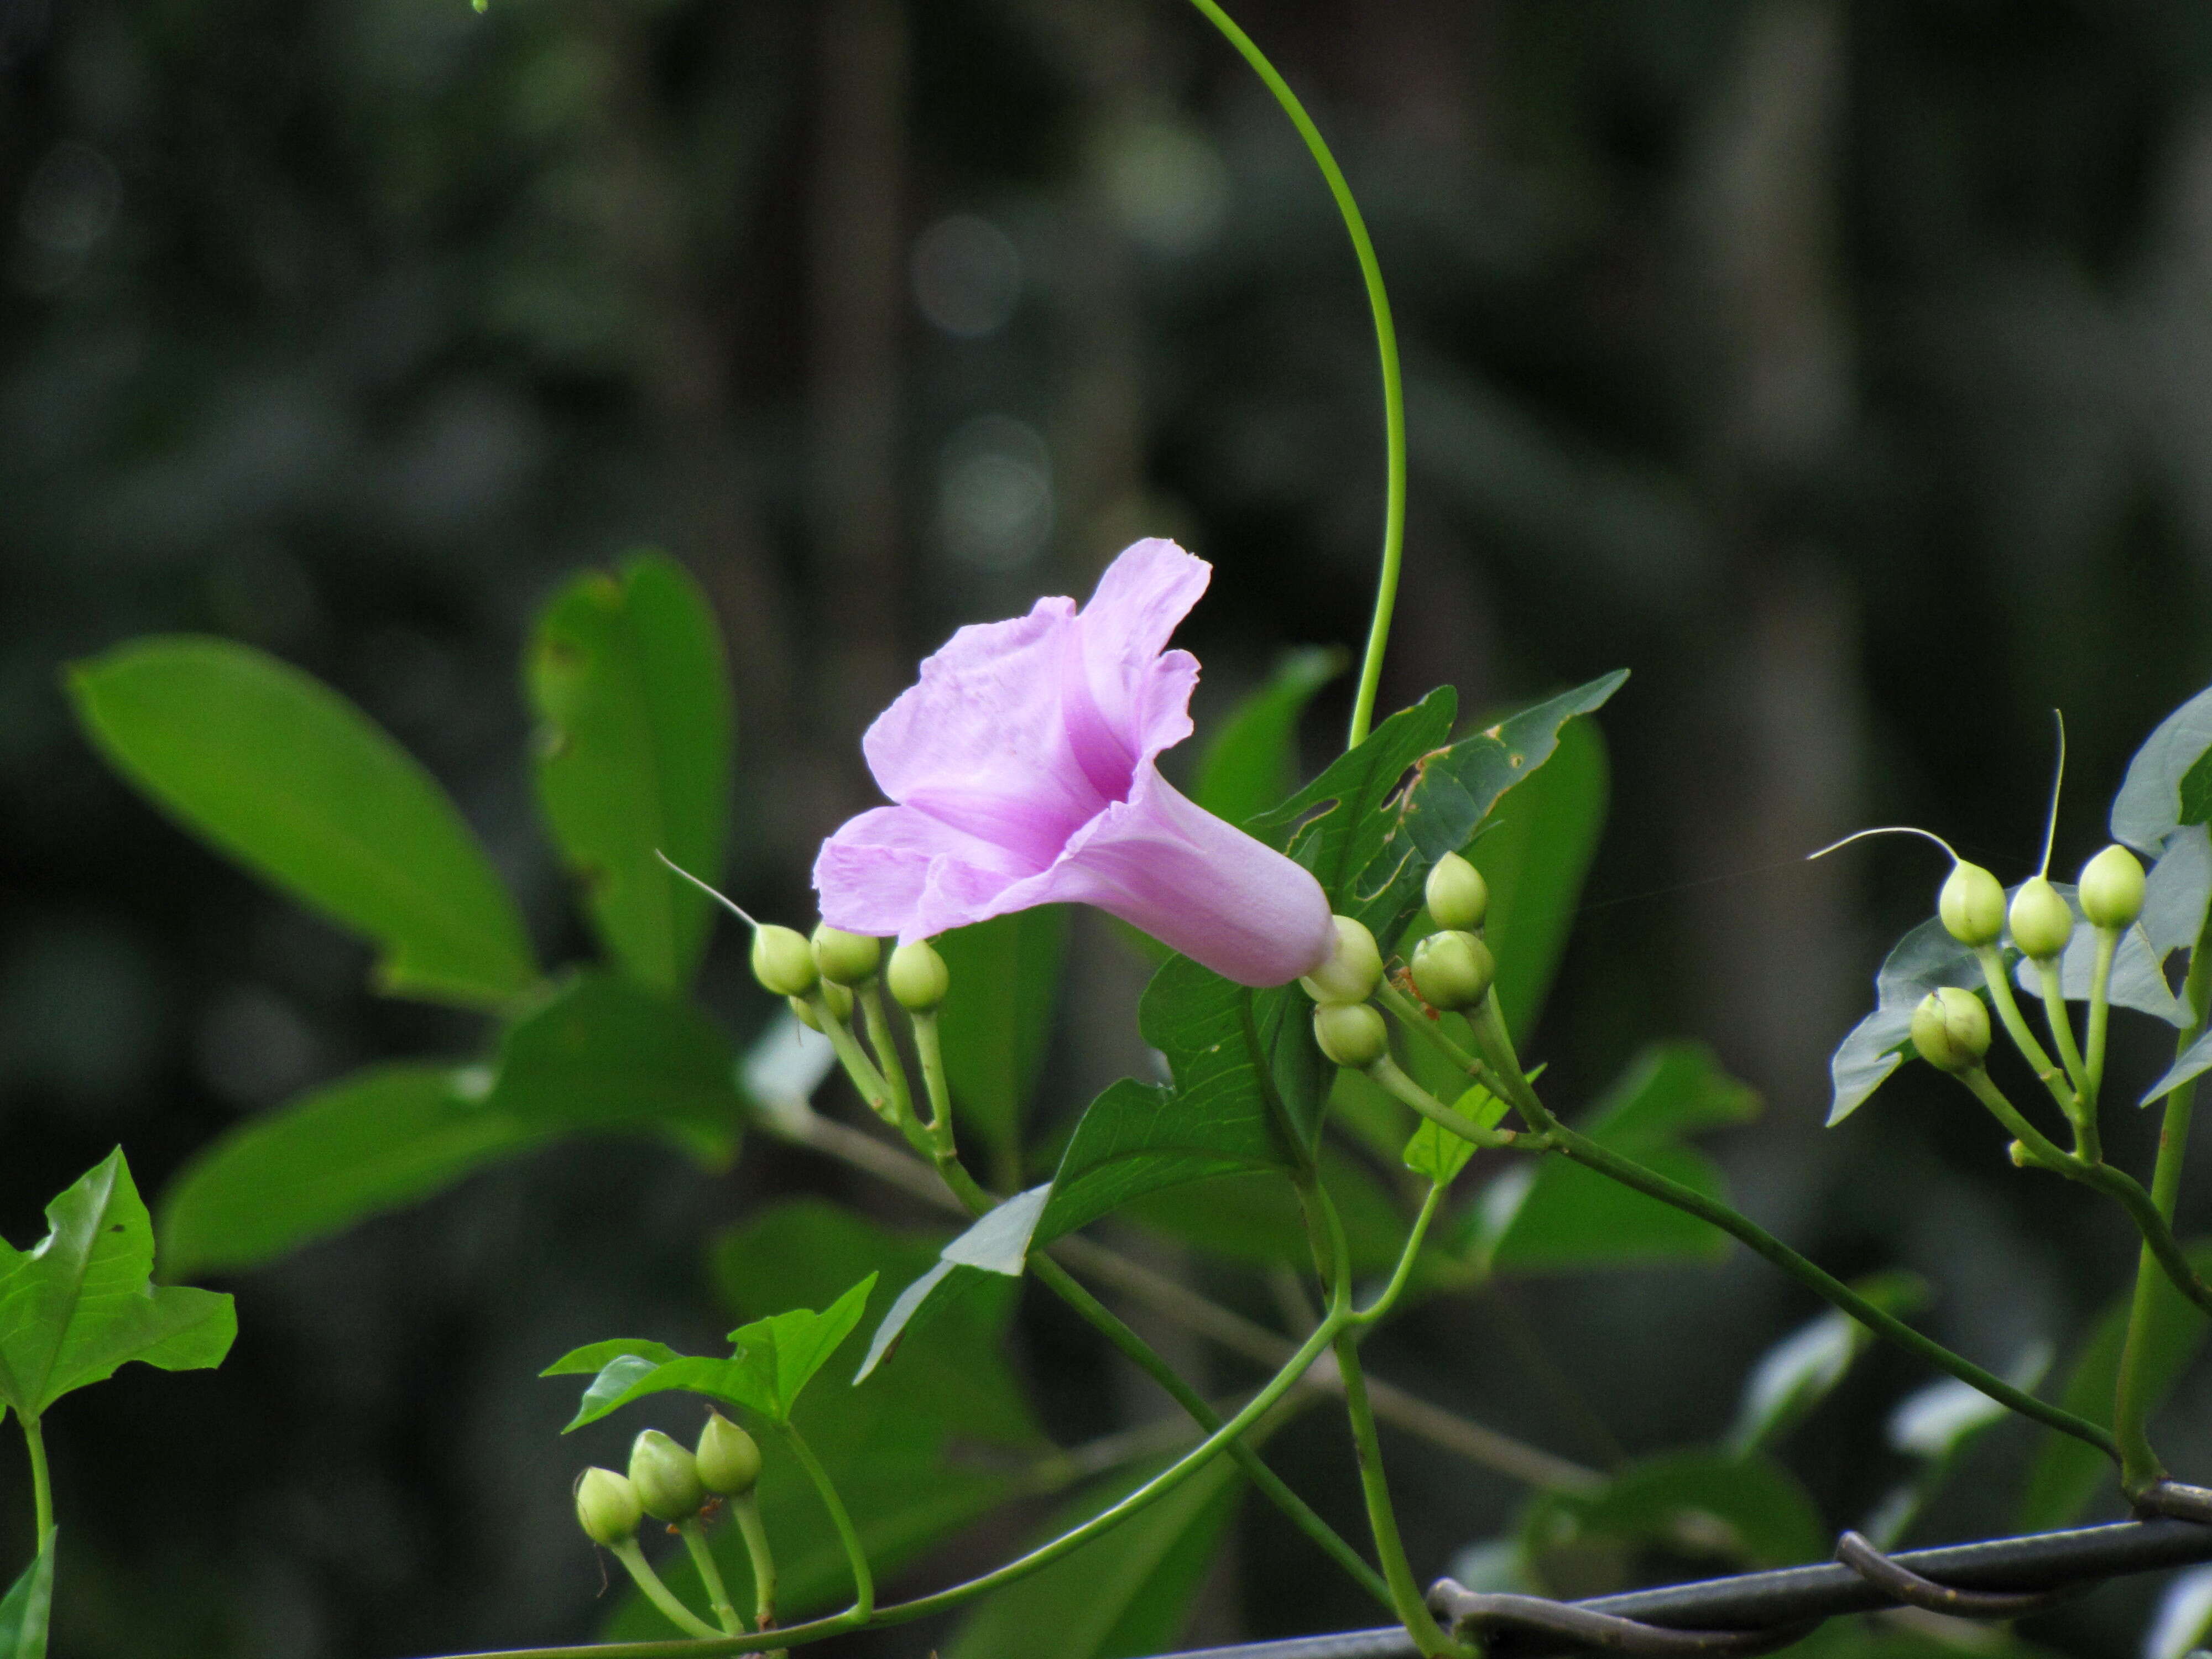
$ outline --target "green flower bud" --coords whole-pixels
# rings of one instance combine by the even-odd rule
[[[2014,1139],[2008,1144],[2007,1152],[2009,1161],[2017,1168],[2025,1169],[2030,1166],[2032,1159],[2030,1152],[2024,1142]]]
[[[1364,1071],[1388,1054],[1387,1030],[1381,1014],[1370,1006],[1363,1003],[1323,1003],[1316,1008],[1313,1018],[1316,1039],[1326,1057],[1339,1066]]]
[[[792,928],[763,924],[754,930],[750,955],[751,968],[758,982],[774,994],[802,998],[813,988],[818,977],[813,954],[805,938]]]
[[[1939,895],[1939,915],[1947,932],[1958,942],[1975,948],[1995,943],[2002,937],[2005,918],[2005,895],[1994,873],[1981,866],[1962,860],[1955,863]]]
[[[642,1519],[643,1508],[633,1484],[622,1474],[596,1466],[586,1470],[577,1482],[574,1493],[579,1522],[586,1534],[601,1547],[614,1547],[635,1536]]]
[[[1299,982],[1317,1004],[1361,1004],[1372,995],[1382,979],[1383,969],[1380,952],[1370,931],[1357,920],[1339,915],[1334,918],[1336,941],[1330,957],[1310,974],[1302,977]]]
[[[812,935],[811,951],[823,979],[844,987],[860,984],[876,973],[881,959],[881,943],[877,938],[848,933],[824,923],[818,924]]]
[[[2115,932],[2131,926],[2142,912],[2146,878],[2142,866],[2127,848],[2115,843],[2092,858],[2084,867],[2080,877],[2079,896],[2083,911],[2094,926]]]
[[[2038,876],[2022,884],[2012,899],[2009,917],[2014,941],[2029,957],[2044,962],[2062,953],[2073,931],[2075,919],[2071,907],[2046,878]]]
[[[1981,1065],[1990,1043],[1990,1030],[1987,1011],[1978,996],[1960,988],[1943,988],[1930,993],[1916,1008],[1911,1025],[1911,1040],[1921,1058],[1937,1069],[1954,1073],[1972,1071]]]
[[[949,970],[942,957],[926,939],[899,946],[892,952],[885,976],[892,996],[908,1011],[918,1013],[933,1011],[940,1005],[949,990]]]
[[[1454,930],[1433,933],[1418,945],[1410,965],[1415,989],[1429,1005],[1444,1011],[1461,1011],[1476,1006],[1486,997],[1495,975],[1494,958],[1484,942],[1471,933]]]
[[[738,1425],[717,1413],[711,1413],[698,1440],[695,1460],[700,1480],[708,1492],[722,1497],[737,1497],[750,1492],[757,1482],[762,1466],[761,1450],[752,1437]]]
[[[1425,897],[1429,914],[1440,929],[1472,931],[1483,926],[1490,895],[1486,879],[1472,863],[1457,854],[1447,854],[1433,865],[1426,878]]]
[[[823,981],[815,988],[839,1022],[849,1022],[854,1006],[853,993],[833,981]],[[789,998],[789,1004],[794,1014],[803,1024],[817,1031],[823,1029],[810,1000],[805,997],[795,995]]]
[[[693,1455],[662,1431],[649,1429],[641,1432],[634,1442],[629,1466],[629,1482],[644,1511],[665,1522],[679,1522],[696,1515],[705,1503],[706,1492]]]

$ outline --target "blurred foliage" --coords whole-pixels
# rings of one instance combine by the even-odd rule
[[[865,720],[951,625],[1072,591],[1136,532],[1182,535],[1218,571],[1187,641],[1207,665],[1201,729],[1290,647],[1358,638],[1380,503],[1380,442],[1355,272],[1295,142],[1219,46],[1166,0],[775,0],[641,7],[407,0],[124,6],[109,0],[16,0],[0,9],[0,1233],[27,1241],[44,1200],[122,1139],[150,1194],[247,1115],[373,1064],[465,1054],[488,1035],[476,1016],[373,998],[367,952],[193,848],[110,777],[74,731],[58,672],[131,636],[215,633],[322,677],[423,760],[514,894],[540,961],[590,954],[555,850],[536,828],[516,661],[540,611],[573,573],[657,543],[695,573],[727,636],[742,727],[726,882],[749,906],[801,921],[812,842],[868,797],[854,743]],[[1936,1286],[1930,1328],[1980,1358],[2077,1342],[2132,1255],[2100,1215],[2014,1181],[1995,1139],[1922,1077],[1823,1140],[1826,1054],[1862,1012],[1881,946],[1925,915],[1938,871],[1902,841],[1802,869],[1799,854],[1863,822],[1925,822],[2012,880],[2036,855],[2050,704],[2063,703],[2075,746],[2060,846],[2087,853],[2125,754],[2212,669],[2206,283],[2212,274],[2212,22],[2195,0],[1841,4],[1814,0],[1429,0],[1388,8],[1255,0],[1238,14],[1312,100],[1369,210],[1407,343],[1414,510],[1388,706],[1449,681],[1484,712],[1626,662],[1638,677],[1606,714],[1613,828],[1534,1041],[1564,1099],[1591,1099],[1650,1039],[1694,1035],[1771,1103],[1719,1156],[1752,1210],[1839,1272],[1911,1267]],[[698,1255],[706,1232],[837,1176],[796,1154],[763,1151],[721,1178],[647,1143],[601,1142],[504,1166],[468,1190],[242,1278],[245,1338],[219,1377],[118,1376],[56,1425],[57,1477],[80,1501],[56,1611],[82,1655],[368,1655],[556,1638],[589,1628],[598,1579],[565,1515],[567,1401],[526,1378],[553,1352],[620,1327],[703,1352],[720,1333]],[[1377,1342],[1377,1370],[1547,1445],[1599,1462],[1718,1437],[1743,1370],[1809,1310],[1745,1264],[1494,1289]],[[1872,1353],[1790,1442],[1789,1460],[1830,1522],[1864,1513],[1909,1464],[1867,1455],[1891,1401],[1923,1378]],[[1367,1622],[1264,1505],[1243,1505],[1237,1581],[1200,1597],[1201,1634]],[[1036,1129],[1125,1071],[1133,994],[1110,942],[1077,929]],[[1408,1449],[1395,1462],[1420,1571],[1510,1523],[1516,1491]],[[1108,1432],[1143,1402],[1048,1310],[1019,1344],[1056,1439]],[[2007,1524],[2034,1441],[2005,1429],[1976,1449],[1924,1525],[1959,1534]],[[1334,1517],[1357,1513],[1342,1446],[1317,1413],[1284,1430],[1270,1455]],[[2118,1591],[2046,1620],[2039,1639],[2081,1656],[2126,1651],[2149,1592]],[[2184,1374],[2165,1434],[2180,1467],[2212,1463],[2202,1379]],[[720,943],[699,993],[743,1036],[765,1012]],[[2115,1067],[2146,1085],[2169,1059],[2145,1021],[2116,1033]],[[1318,695],[1302,775],[1340,726],[1341,681]],[[28,1559],[27,1522],[0,1504],[5,1559]],[[2142,1164],[2146,1126],[2120,1119],[2114,1152]]]

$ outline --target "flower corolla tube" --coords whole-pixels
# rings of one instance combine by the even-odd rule
[[[1120,554],[1081,610],[1067,597],[1042,598],[1025,617],[961,628],[865,734],[863,750],[875,781],[895,804],[852,817],[825,842],[813,871],[823,918],[836,928],[909,941],[1047,902],[1082,902],[1109,912],[1226,977],[1253,987],[1282,984],[1313,970],[1328,957],[1335,938],[1327,896],[1306,869],[1186,799],[1159,774],[1155,757],[1192,733],[1188,705],[1200,668],[1190,653],[1166,648],[1169,637],[1208,585],[1212,567],[1166,539],[1146,539]]]

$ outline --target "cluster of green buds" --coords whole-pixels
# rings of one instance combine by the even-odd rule
[[[1937,915],[1945,931],[1978,957],[1990,1002],[1972,990],[1947,986],[1930,992],[1916,1008],[1910,1028],[1913,1048],[1928,1064],[1959,1078],[2024,1138],[2012,1143],[2014,1162],[2033,1161],[2027,1140],[2036,1139],[2043,1149],[2032,1156],[2047,1163],[2061,1156],[2027,1130],[1983,1071],[1992,1039],[1991,1005],[2002,1017],[2008,1033],[2075,1127],[2075,1161],[2099,1162],[2096,1101],[2102,1074],[2110,975],[2120,938],[2142,916],[2147,883],[2142,865],[2128,848],[2113,843],[2096,854],[2083,866],[2076,890],[2080,911],[2098,934],[2086,1054],[2076,1040],[2060,965],[2076,930],[2075,908],[2041,871],[2021,884],[2009,898],[1994,873],[1957,855],[1938,896]],[[2014,998],[2002,945],[2008,936],[2042,981],[2044,1007],[2061,1063],[2054,1064],[2023,1021]]]
[[[718,1413],[711,1413],[694,1449],[689,1449],[664,1432],[648,1428],[633,1442],[626,1474],[596,1467],[587,1469],[577,1482],[574,1498],[581,1530],[596,1543],[611,1549],[633,1540],[647,1515],[674,1527],[698,1516],[714,1501],[750,1494],[758,1479],[763,1462],[757,1443],[743,1427]]]
[[[1465,1123],[1399,1068],[1391,1054],[1389,1029],[1376,1000],[1421,1029],[1439,1012],[1466,1013],[1475,1022],[1477,1047],[1502,1032],[1490,999],[1496,967],[1481,933],[1490,902],[1486,882],[1478,869],[1458,854],[1447,854],[1431,866],[1424,889],[1426,909],[1436,927],[1415,946],[1402,983],[1409,983],[1419,1002],[1388,983],[1382,954],[1369,928],[1352,917],[1335,916],[1335,945],[1328,959],[1299,982],[1314,1001],[1313,1028],[1317,1045],[1327,1060],[1342,1068],[1360,1073],[1420,1113],[1474,1139]],[[1506,1145],[1516,1139],[1512,1132],[1485,1129],[1481,1145]]]

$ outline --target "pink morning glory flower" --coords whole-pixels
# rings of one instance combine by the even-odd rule
[[[960,629],[866,733],[863,749],[874,779],[895,804],[854,817],[825,842],[813,871],[823,918],[836,928],[909,941],[1045,902],[1079,902],[1103,908],[1228,978],[1255,987],[1285,983],[1318,967],[1334,946],[1330,907],[1320,885],[1304,868],[1188,800],[1160,775],[1155,757],[1192,733],[1187,707],[1200,667],[1188,652],[1165,649],[1170,634],[1206,587],[1212,568],[1169,540],[1137,542],[1103,574],[1087,606],[1064,597],[1040,599],[1026,617]]]

